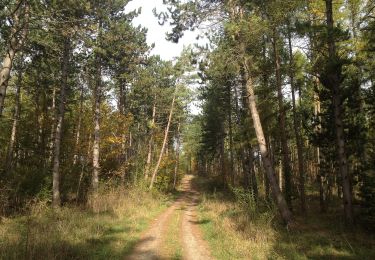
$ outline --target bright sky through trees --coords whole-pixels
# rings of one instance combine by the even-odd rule
[[[188,31],[184,32],[184,36],[181,38],[177,44],[166,40],[165,38],[166,34],[171,28],[167,23],[161,27],[158,22],[158,18],[154,16],[153,11],[154,7],[158,11],[165,10],[165,6],[163,6],[162,0],[132,0],[126,8],[128,12],[142,7],[142,12],[138,17],[133,20],[133,24],[136,26],[140,25],[144,27],[148,28],[147,39],[147,43],[150,45],[154,43],[155,45],[154,49],[151,52],[151,54],[158,55],[165,60],[171,60],[180,55],[184,47],[185,46],[192,45],[196,43],[202,44],[207,42],[207,40],[201,38],[198,41],[196,38],[200,32],[194,31]],[[198,102],[194,102],[189,106],[192,114],[198,114],[200,110]],[[195,88],[195,86],[191,86],[191,87]]]
[[[199,32],[186,31],[183,38],[177,44],[170,42],[165,39],[165,33],[171,28],[167,24],[163,26],[158,24],[158,18],[154,16],[153,11],[154,7],[158,11],[165,10],[165,6],[163,6],[162,0],[132,0],[126,8],[128,12],[129,11],[142,7],[142,13],[138,17],[134,19],[133,24],[137,26],[140,25],[144,27],[148,28],[147,39],[147,43],[150,44],[155,43],[155,47],[150,54],[160,55],[162,59],[167,60],[171,60],[175,57],[179,56],[184,46],[191,44],[197,43],[196,38]]]

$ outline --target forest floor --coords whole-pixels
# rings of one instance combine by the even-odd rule
[[[193,188],[192,183],[193,175],[186,175],[182,181],[179,189],[180,195],[176,202],[157,218],[148,230],[142,236],[132,253],[127,259],[198,259],[212,259],[207,242],[203,240],[201,231],[198,226],[200,223],[197,218],[196,208],[199,203],[199,192]]]

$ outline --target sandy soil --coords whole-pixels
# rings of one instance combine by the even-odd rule
[[[173,236],[181,241],[183,259],[193,260],[208,259],[213,259],[208,249],[207,242],[203,240],[201,232],[199,228],[200,223],[197,219],[196,211],[196,207],[198,203],[199,193],[191,186],[191,181],[194,177],[191,175],[186,175],[182,181],[180,189],[182,193],[181,197],[176,202],[160,215],[154,221],[150,228],[141,236],[141,238],[135,247],[131,255],[126,258],[131,260],[142,259],[166,259],[170,258],[163,254],[163,244],[166,236]],[[179,234],[167,234],[168,227],[175,210],[182,210],[182,219]]]

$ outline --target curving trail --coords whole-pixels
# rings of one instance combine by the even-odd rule
[[[141,237],[131,254],[126,259],[134,260],[147,259],[167,259],[174,258],[166,253],[164,246],[167,236],[173,236],[173,239],[178,240],[182,246],[182,258],[188,260],[213,259],[208,248],[207,242],[203,240],[201,232],[198,226],[199,222],[196,215],[196,207],[198,203],[199,193],[193,189],[191,182],[194,177],[191,175],[186,175],[182,181],[180,188],[182,195],[176,202],[160,215],[158,217],[151,226]],[[168,228],[175,215],[176,211],[181,211],[182,216],[179,227],[179,232],[174,234],[168,234]]]

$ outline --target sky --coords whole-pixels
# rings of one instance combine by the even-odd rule
[[[154,7],[158,11],[166,9],[161,0],[133,0],[126,6],[126,11],[131,11],[140,7],[142,8],[142,13],[132,21],[135,26],[140,25],[148,29],[147,36],[147,43],[150,45],[154,43],[155,45],[154,49],[151,52],[151,54],[160,55],[161,58],[165,60],[172,60],[180,55],[184,47],[192,44],[197,43],[196,37],[198,36],[199,32],[186,31],[182,37],[177,44],[166,40],[166,32],[170,31],[171,27],[167,23],[162,26],[158,24],[158,19],[154,16],[153,11]],[[193,101],[189,106],[190,113],[197,115],[201,112],[200,105],[199,101]],[[189,86],[192,90],[196,89],[196,86]],[[207,40],[203,40],[203,41],[207,42]]]
[[[158,19],[154,15],[152,11],[155,7],[157,11],[162,10],[166,10],[161,0],[133,0],[126,6],[126,11],[131,11],[140,7],[142,8],[142,13],[132,21],[135,26],[141,25],[144,27],[148,28],[147,41],[150,46],[153,43],[155,43],[155,47],[150,54],[160,55],[162,59],[167,60],[171,60],[175,57],[179,56],[185,45],[193,44],[197,42],[196,38],[198,34],[198,32],[185,31],[184,37],[180,40],[178,44],[170,42],[165,39],[165,34],[171,27],[167,23],[161,27],[158,23]]]

